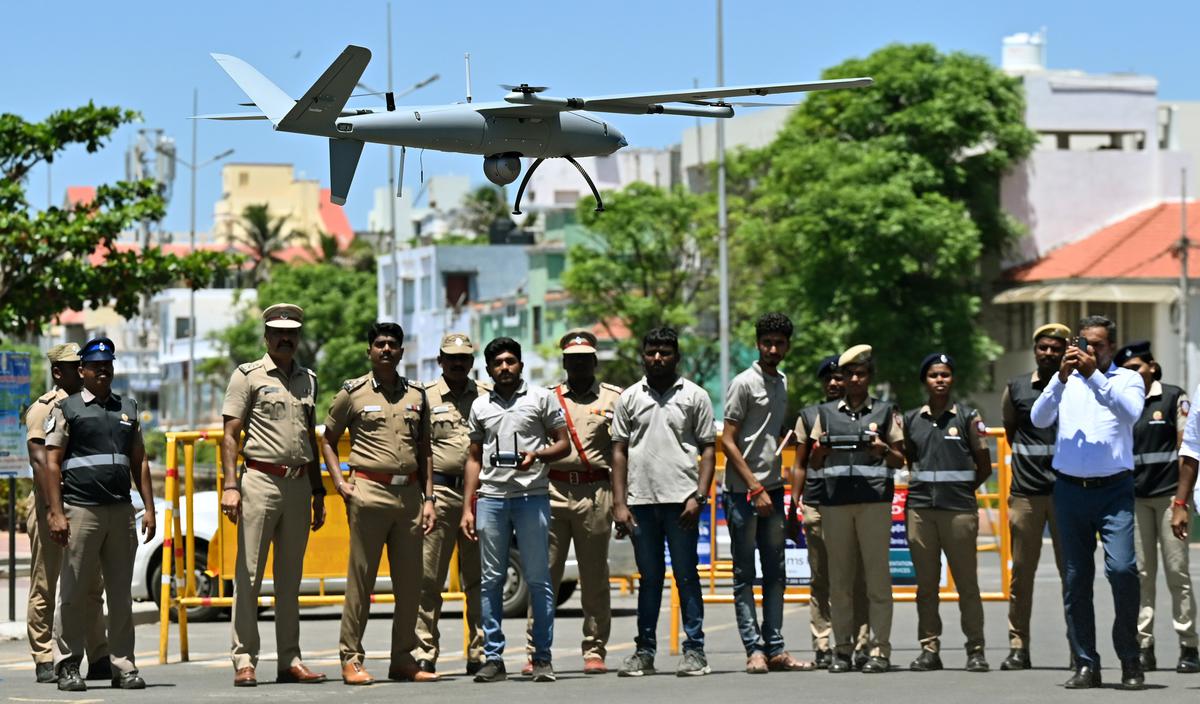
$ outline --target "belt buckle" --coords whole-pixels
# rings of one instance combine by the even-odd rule
[[[580,484],[580,473],[577,471],[569,471],[568,474],[569,478],[568,482],[572,485],[576,485]]]
[[[390,485],[395,486],[407,486],[409,483],[411,475],[405,474],[396,474],[391,477]]]

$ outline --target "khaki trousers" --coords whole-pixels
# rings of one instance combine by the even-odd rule
[[[1158,551],[1161,550],[1163,571],[1171,598],[1173,627],[1179,638],[1181,647],[1197,647],[1195,616],[1196,609],[1189,569],[1189,543],[1178,539],[1172,533],[1170,522],[1173,495],[1135,499],[1135,547],[1141,594],[1138,621],[1138,645],[1145,650],[1154,646],[1154,626],[1158,563]]]
[[[362,639],[369,618],[370,606],[383,549],[387,548],[392,590],[395,598],[391,639],[391,669],[414,663],[412,652],[416,645],[415,627],[420,596],[422,572],[415,569],[422,557],[422,536],[421,517],[423,497],[418,485],[388,486],[353,476],[350,481],[356,487],[347,504],[350,543],[346,591],[340,631],[339,651],[342,664],[363,663],[365,656]]]
[[[550,486],[551,516],[549,547],[550,580],[556,592],[562,581],[570,545],[574,541],[583,615],[581,652],[584,658],[605,658],[611,627],[611,607],[608,556],[612,527],[612,492],[610,483],[598,482],[576,485],[551,480]],[[532,657],[534,650],[532,642],[532,618],[531,614],[527,622],[527,654]]]
[[[53,624],[57,591],[64,548],[50,539],[46,512],[40,499],[34,491],[30,496],[28,512],[26,518],[26,529],[30,542],[31,561],[30,588],[27,609],[27,634],[34,663],[53,663]],[[103,609],[103,581],[97,573],[97,578],[88,590],[93,616],[86,638],[86,650],[89,664],[108,659],[108,648]]]
[[[918,638],[923,650],[939,652],[942,623],[939,612],[940,596],[941,554],[945,553],[959,598],[961,628],[966,638],[965,648],[969,654],[984,650],[984,615],[977,574],[977,559],[978,513],[927,508],[910,508],[906,514],[907,533],[917,581]]]
[[[831,642],[829,555],[825,535],[825,528],[821,518],[820,507],[804,504],[802,518],[807,547],[807,557],[810,569],[810,597],[809,606],[812,647],[815,652],[828,651],[831,646]],[[861,566],[853,589],[853,617],[856,630],[855,650],[861,650],[867,646],[869,636],[868,617],[868,605],[864,575]]]
[[[55,670],[60,673],[64,664],[80,665],[89,631],[94,630],[99,608],[94,591],[98,573],[103,575],[106,593],[109,655],[114,674],[136,671],[134,656],[134,627],[132,616],[131,582],[137,543],[133,504],[124,503],[99,506],[64,506],[71,533],[63,555],[54,617],[53,652]]]
[[[435,505],[436,518],[433,531],[423,539],[423,576],[416,628],[417,643],[414,653],[415,658],[436,662],[440,652],[440,635],[439,622],[443,601],[441,595],[445,587],[452,555],[457,545],[460,587],[467,597],[464,606],[471,635],[468,651],[469,662],[483,662],[483,634],[480,625],[481,599],[480,595],[481,563],[478,543],[468,540],[459,529],[463,507],[463,495],[460,490],[435,484],[434,492],[437,499]]]
[[[299,588],[303,570],[303,562],[311,524],[312,488],[306,476],[287,480],[255,470],[245,469],[240,478],[242,505],[237,530],[238,551],[235,568],[231,658],[235,669],[257,666],[261,643],[258,628],[258,605],[269,552],[273,546],[272,578],[273,582],[276,642],[278,656],[277,669],[282,672],[301,662],[299,643]]]
[[[831,618],[835,652],[841,657],[850,657],[854,648],[854,641],[860,631],[855,624],[853,590],[861,572],[865,584],[868,606],[868,622],[872,638],[868,643],[868,655],[890,658],[891,650],[890,637],[893,609],[890,560],[891,502],[838,505],[821,505],[820,512],[825,528],[825,540],[828,554],[838,556],[829,562]]]
[[[1014,649],[1028,649],[1030,640],[1030,625],[1035,574],[1039,563],[1045,526],[1049,524],[1056,564],[1061,578],[1064,569],[1053,505],[1051,496],[1033,496],[1009,495],[1009,518],[1012,560],[1010,579],[1009,630],[1010,647]]]

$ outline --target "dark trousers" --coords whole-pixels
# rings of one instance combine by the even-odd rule
[[[674,578],[679,594],[685,637],[683,651],[704,651],[703,616],[704,610],[697,566],[698,526],[687,529],[680,526],[679,520],[683,507],[681,503],[662,504],[634,505],[630,509],[638,525],[632,536],[640,579],[638,594],[637,635],[635,641],[637,650],[653,657],[656,652],[657,639],[656,634],[665,577],[664,543],[670,554]]]
[[[1064,479],[1056,480],[1053,497],[1064,564],[1064,600],[1069,639],[1078,665],[1101,666],[1096,647],[1095,615],[1093,602],[1095,535],[1100,535],[1105,557],[1105,572],[1113,594],[1115,618],[1112,631],[1114,647],[1122,663],[1138,658],[1137,621],[1140,599],[1140,590],[1134,543],[1134,481],[1131,475],[1102,487],[1086,488]]]

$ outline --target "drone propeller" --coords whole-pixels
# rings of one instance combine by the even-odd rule
[[[800,103],[778,103],[760,102],[738,101],[722,101],[718,102],[698,101],[683,101],[684,103],[712,107],[732,106],[735,107],[794,107],[800,105]]]
[[[531,86],[525,82],[519,85],[500,84],[500,87],[510,92],[518,92],[527,95],[539,93],[548,90],[548,86]]]

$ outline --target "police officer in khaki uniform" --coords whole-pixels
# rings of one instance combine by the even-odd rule
[[[893,405],[872,397],[868,391],[874,370],[871,346],[858,344],[842,353],[838,365],[846,380],[845,398],[820,405],[810,437],[814,443],[808,468],[823,480],[825,491],[821,511],[829,555],[839,556],[830,563],[831,614],[835,656],[828,671],[838,673],[852,670],[851,654],[858,629],[854,625],[853,588],[861,565],[867,589],[869,626],[872,638],[869,644],[869,659],[862,667],[863,673],[883,673],[890,670],[890,637],[893,607],[889,552],[891,528],[891,506],[894,490],[893,472],[904,464],[902,419]]]
[[[440,649],[439,621],[443,594],[452,554],[457,546],[460,588],[466,595],[465,610],[471,635],[468,652],[467,673],[473,676],[483,664],[482,631],[480,625],[480,559],[478,543],[467,539],[459,529],[463,505],[463,475],[469,444],[467,420],[474,399],[491,391],[491,383],[473,381],[469,376],[476,350],[467,334],[451,332],[442,338],[438,360],[443,372],[440,379],[425,386],[431,429],[432,473],[435,519],[432,531],[424,538],[423,555],[424,572],[416,631],[418,642],[414,652],[421,670],[434,673]]]
[[[362,666],[365,655],[363,640],[382,551],[386,546],[395,601],[392,624],[390,680],[432,681],[438,676],[420,670],[411,653],[416,644],[415,627],[422,573],[412,568],[421,561],[422,537],[433,525],[434,516],[429,467],[430,459],[428,412],[424,389],[398,375],[396,367],[402,357],[404,333],[400,325],[388,322],[374,324],[366,333],[372,373],[345,382],[330,406],[320,447],[335,486],[345,502],[351,539],[339,647],[344,684],[367,685],[374,681]],[[338,440],[347,428],[350,432],[350,480],[343,480],[337,449]]]
[[[35,666],[35,675],[38,683],[55,683],[57,679],[53,668],[52,633],[56,596],[63,551],[59,544],[50,539],[47,523],[48,502],[39,485],[46,469],[45,422],[55,404],[81,389],[79,346],[73,342],[53,346],[47,354],[56,388],[42,395],[28,409],[25,416],[27,449],[35,483],[28,502],[26,529],[30,542],[30,586],[27,610],[27,634]],[[109,660],[103,612],[103,580],[97,579],[90,592],[94,617],[87,634],[88,680],[111,679],[112,674]]]
[[[981,673],[990,670],[984,654],[984,614],[977,573],[978,508],[975,490],[991,475],[991,460],[985,441],[987,428],[976,410],[951,398],[954,376],[954,359],[945,353],[929,354],[920,365],[920,376],[928,394],[927,404],[906,413],[904,423],[906,452],[912,471],[906,505],[906,528],[917,581],[918,635],[922,651],[910,665],[912,671],[941,670],[940,643],[942,624],[939,612],[939,586],[942,573],[942,556],[944,552],[959,596],[962,629],[966,637],[967,671]]]
[[[62,560],[54,623],[54,658],[60,691],[87,691],[79,672],[88,630],[96,619],[96,605],[91,592],[99,571],[104,576],[113,688],[142,690],[147,685],[138,672],[134,657],[135,639],[130,588],[137,542],[135,514],[129,493],[135,485],[145,506],[154,507],[154,494],[140,429],[136,401],[112,393],[114,346],[107,337],[90,340],[81,351],[83,390],[58,402],[45,422],[47,461],[40,488],[48,501],[47,526],[51,539],[66,547]],[[144,542],[151,541],[157,531],[154,510],[143,513]]]
[[[561,584],[569,546],[573,540],[579,570],[584,638],[581,645],[585,675],[606,673],[606,645],[610,636],[611,616],[608,551],[612,528],[612,491],[609,476],[611,465],[611,427],[614,405],[622,391],[620,387],[598,381],[595,376],[598,365],[596,337],[588,330],[567,332],[560,340],[563,367],[568,379],[552,389],[566,419],[571,448],[568,457],[549,464],[551,511],[550,555],[551,585]],[[531,622],[527,628],[527,652],[532,659]],[[526,666],[532,670],[530,658]]]
[[[231,377],[223,403],[224,433],[221,449],[225,473],[221,500],[222,512],[238,526],[231,656],[235,670],[234,686],[257,686],[255,670],[259,655],[258,603],[270,548],[274,546],[273,574],[278,683],[322,683],[326,676],[313,672],[302,662],[299,644],[299,590],[309,529],[318,530],[325,521],[325,495],[314,435],[317,386],[315,373],[295,361],[304,313],[297,305],[274,304],[263,311],[267,352],[259,361],[240,365]],[[239,466],[239,440],[244,429],[245,437],[241,449],[245,462]]]

